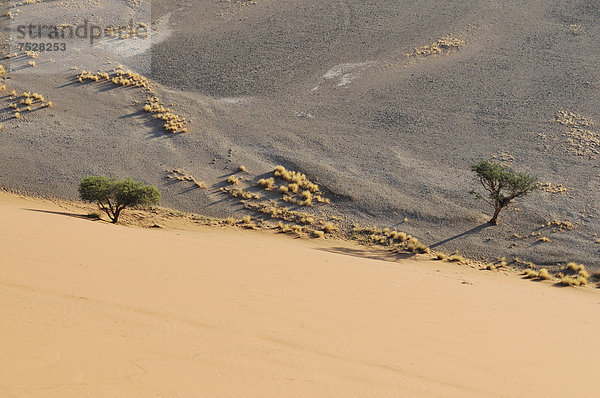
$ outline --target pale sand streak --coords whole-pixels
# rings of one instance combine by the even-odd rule
[[[419,261],[390,262],[334,253],[330,249],[363,250],[359,247],[334,242],[298,241],[268,234],[202,228],[194,231],[145,230],[95,223],[62,215],[34,212],[23,209],[62,210],[47,202],[0,195],[0,397],[409,397],[426,396],[597,396],[597,374],[600,350],[600,296],[593,290],[564,289],[520,280],[517,276],[485,272],[446,263]]]

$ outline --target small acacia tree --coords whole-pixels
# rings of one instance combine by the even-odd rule
[[[509,205],[515,199],[526,195],[530,192],[538,189],[539,184],[537,179],[526,173],[514,171],[508,167],[485,160],[472,164],[471,169],[476,175],[484,189],[489,193],[487,199],[473,190],[471,193],[482,199],[494,207],[494,214],[488,224],[496,225],[500,211]]]
[[[145,207],[160,204],[161,194],[156,187],[147,185],[131,179],[118,180],[102,176],[89,176],[82,180],[79,186],[79,193],[82,200],[87,202],[96,203],[108,216],[111,221],[116,224],[122,211],[126,208],[131,207]]]

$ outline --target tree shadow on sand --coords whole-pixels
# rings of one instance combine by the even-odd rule
[[[492,227],[492,225],[488,223],[485,223],[466,231],[459,234],[443,240],[435,243],[429,246],[432,250],[433,249],[440,246],[457,239],[470,235],[478,233],[489,227]]]
[[[378,248],[361,248],[335,247],[331,247],[327,248],[316,248],[316,250],[337,254],[383,261],[392,262],[413,257],[414,253],[395,253]]]
[[[65,212],[54,211],[48,210],[35,209],[25,208],[26,211],[42,213],[49,214],[66,216],[74,218],[84,219],[91,220],[97,220],[101,221],[94,215],[84,214],[80,214]]]

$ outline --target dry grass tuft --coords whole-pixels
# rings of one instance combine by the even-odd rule
[[[310,181],[305,174],[295,171],[286,170],[284,166],[279,165],[274,168],[273,173],[274,177],[282,180],[288,183],[288,186],[283,185],[278,189],[283,195],[283,200],[289,203],[304,206],[311,206],[315,203],[322,203],[329,204],[330,200],[324,197],[318,185]]]
[[[297,234],[301,234],[303,231],[303,227],[299,225],[293,225],[291,228],[292,232]]]
[[[9,104],[7,109],[13,109],[16,111],[13,115],[15,119],[20,119],[23,117],[22,112],[30,112],[36,109],[41,109],[47,107],[51,107],[52,104],[50,100],[46,103],[45,97],[37,93],[24,92],[20,95],[13,89],[9,96],[9,100],[14,101],[18,101]],[[23,106],[23,108],[19,108],[19,104]],[[4,90],[7,86],[2,85]]]
[[[323,231],[327,233],[331,233],[336,232],[339,228],[336,226],[331,222],[325,222],[322,227]]]
[[[408,56],[426,56],[435,55],[439,54],[446,53],[454,49],[458,49],[465,45],[465,41],[462,39],[450,36],[448,36],[438,40],[435,43],[418,48],[414,49],[412,53],[406,54]]]
[[[239,182],[239,178],[235,176],[231,175],[227,180],[228,183],[231,184],[238,184]]]
[[[274,219],[279,219],[299,224],[312,225],[317,224],[322,228],[327,222],[322,218],[315,218],[315,216],[305,212],[290,210],[289,208],[280,206],[274,201],[254,203],[245,201],[244,204],[244,208],[251,210],[267,215]]]
[[[185,133],[188,131],[185,127],[188,122],[185,118],[176,114],[169,108],[164,107],[160,102],[157,96],[148,99],[148,103],[144,107],[145,112],[154,114],[154,118],[162,120],[165,122],[163,126],[166,131],[173,133]]]
[[[538,274],[538,278],[542,280],[553,280],[554,278],[549,272],[547,269],[543,268],[539,270]]]
[[[590,274],[584,269],[583,269],[578,272],[578,276],[580,276],[586,279],[588,279],[590,278]]]
[[[189,173],[183,170],[177,169],[169,170],[168,169],[166,178],[170,180],[185,181],[191,182],[199,188],[203,189],[207,188],[205,183],[196,179]]]
[[[549,280],[554,280],[555,278],[550,273],[547,269],[543,268],[538,271],[530,268],[523,271],[523,275],[528,279]]]
[[[593,158],[600,154],[600,133],[596,128],[596,123],[592,120],[574,112],[561,110],[556,112],[555,118],[556,122],[568,128],[565,134],[570,152],[578,156],[584,156]]]
[[[312,230],[312,236],[315,238],[319,239],[324,237],[326,232],[318,230],[314,230],[313,232]]]
[[[388,228],[380,230],[376,227],[362,227],[355,225],[351,235],[351,239],[363,244],[385,246],[394,252],[425,253],[429,253],[431,252],[430,248],[423,244],[417,239],[405,233],[396,231],[392,231]]]
[[[550,182],[546,182],[544,183],[540,183],[539,188],[543,191],[554,194],[564,194],[568,192],[569,190],[568,188],[561,184],[554,185]]]
[[[236,188],[224,187],[220,189],[222,190],[221,191],[228,194],[237,199],[246,200],[258,200],[262,197],[259,194],[251,192],[248,191],[240,188]]]
[[[448,260],[448,261],[453,262],[460,263],[464,263],[465,261],[464,257],[458,254],[453,254],[455,255],[450,256]]]
[[[564,271],[558,274],[558,276],[560,279],[560,284],[566,286],[583,286],[587,285],[590,277],[590,275],[586,270],[584,265],[573,262],[569,262],[566,267]]]
[[[269,178],[267,179],[261,179],[258,181],[258,185],[266,190],[272,190],[275,186],[275,182],[274,178]]]
[[[578,272],[584,270],[585,270],[585,266],[582,264],[578,264],[574,262],[569,262],[566,267],[568,268],[566,269],[574,272]]]
[[[578,276],[572,276],[566,275],[561,278],[559,283],[564,286],[584,286],[588,284],[588,280],[585,278],[581,276],[577,275]]]
[[[121,65],[109,72],[102,72],[94,73],[83,70],[76,79],[81,83],[88,82],[102,82],[115,85],[122,87],[133,87],[143,89],[147,96],[147,102],[143,108],[145,112],[154,114],[153,118],[164,121],[163,127],[167,132],[174,133],[187,133],[187,128],[188,120],[185,118],[175,113],[170,109],[162,105],[158,97],[152,95],[152,88],[148,79],[141,75],[130,70],[124,70]]]
[[[525,278],[531,279],[538,278],[539,274],[539,271],[532,269],[525,269],[527,270],[523,271],[523,275],[525,275]]]

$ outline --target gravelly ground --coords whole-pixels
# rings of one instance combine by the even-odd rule
[[[465,1],[432,2],[332,1],[281,2],[260,0],[255,5],[235,6],[235,2],[203,1],[155,1],[153,11],[156,20],[170,15],[170,36],[153,46],[151,77],[162,100],[193,121],[188,135],[168,135],[132,102],[145,99],[137,89],[103,87],[96,84],[79,84],[69,75],[13,75],[8,88],[42,92],[55,103],[54,108],[35,112],[19,122],[8,118],[6,91],[2,98],[4,130],[0,134],[0,187],[74,198],[78,181],[87,174],[130,176],[156,184],[163,190],[166,205],[213,215],[230,215],[239,211],[240,204],[217,191],[225,179],[243,163],[255,179],[279,163],[303,171],[325,188],[334,203],[323,210],[345,216],[348,221],[395,227],[412,233],[437,249],[485,258],[518,257],[545,265],[574,260],[600,267],[595,233],[599,232],[600,158],[594,154],[575,155],[566,135],[570,128],[555,121],[556,111],[568,110],[600,121],[598,70],[600,59],[600,6],[593,2],[530,1],[480,5]],[[567,193],[536,192],[502,215],[499,227],[483,227],[490,211],[467,193],[476,186],[468,166],[477,159],[495,157],[520,170],[531,172],[543,181],[567,186]],[[434,56],[412,58],[404,55],[449,34],[466,40],[463,47]],[[164,179],[166,169],[183,168],[211,186],[203,191]],[[578,229],[556,233],[549,229],[539,230],[540,225],[555,220],[575,223]],[[591,140],[583,142],[585,151],[600,147]],[[541,242],[530,234],[539,231],[551,241]]]

